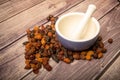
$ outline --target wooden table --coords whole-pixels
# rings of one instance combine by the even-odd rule
[[[95,80],[93,79],[100,80],[120,80],[120,28],[120,4],[119,0],[0,0],[0,80],[17,80],[21,79],[26,80],[74,80]],[[99,59],[94,59],[91,61],[81,60],[75,61],[71,64],[68,64],[61,62],[59,64],[55,63],[52,59],[50,61],[51,66],[52,64],[53,70],[49,72],[44,69],[40,70],[39,74],[35,74],[30,70],[25,70],[24,67],[25,66],[24,61],[24,47],[22,43],[27,40],[26,34],[25,31],[27,28],[31,28],[35,25],[47,24],[48,23],[46,19],[47,16],[51,14],[56,16],[60,16],[66,13],[71,12],[85,12],[89,4],[91,4],[91,3],[96,5],[97,6],[97,10],[95,12],[93,16],[99,21],[101,26],[101,30],[100,34],[103,38],[103,43],[104,41],[105,47],[109,50],[105,53],[103,58]],[[114,42],[110,44],[106,41],[110,38],[113,38]]]

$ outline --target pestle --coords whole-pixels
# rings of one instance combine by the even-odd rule
[[[89,21],[90,20],[92,15],[96,9],[96,6],[92,4],[90,4],[84,16],[82,21],[78,24],[78,27],[77,25],[74,31],[75,32],[72,32],[71,36],[72,34],[72,39],[77,40],[79,40],[86,35],[83,34],[85,34],[87,27],[88,27],[90,26],[86,26]]]

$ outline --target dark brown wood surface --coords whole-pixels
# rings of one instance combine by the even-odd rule
[[[120,6],[118,1],[116,0],[65,0],[16,0],[6,1],[8,0],[3,1],[1,0],[0,3],[0,54],[0,80],[17,80],[21,79],[26,80],[73,80],[92,80],[97,79],[105,80],[107,79],[103,73],[108,69],[115,60],[120,54],[120,17],[119,19],[120,13]],[[35,25],[48,24],[46,20],[44,19],[50,14],[60,16],[66,13],[71,12],[76,12],[74,11],[81,12],[85,12],[89,4],[91,4],[91,3],[96,5],[97,6],[97,10],[95,12],[93,16],[99,21],[101,26],[101,30],[100,34],[103,38],[103,39],[105,46],[108,50],[107,52],[102,59],[89,61],[83,60],[75,61],[71,64],[68,64],[61,62],[59,64],[55,63],[51,58],[50,63],[54,69],[50,72],[46,71],[45,69],[41,69],[38,75],[34,74],[31,70],[25,70],[24,67],[25,66],[24,61],[24,47],[22,43],[27,40],[25,31],[27,28],[31,28]],[[106,41],[110,38],[113,38],[114,42],[110,44]],[[120,78],[119,76],[115,76],[118,77],[114,80],[119,80]],[[115,78],[108,78],[108,80],[110,79],[111,80]],[[119,70],[116,74],[120,74]],[[119,60],[117,60],[117,63],[120,63]],[[117,69],[120,69],[120,66],[118,66]],[[106,76],[109,75],[108,73]]]

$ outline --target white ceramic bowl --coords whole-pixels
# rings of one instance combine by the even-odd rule
[[[63,46],[68,49],[75,51],[79,51],[87,49],[93,45],[97,39],[98,35],[100,31],[100,25],[98,21],[94,18],[92,17],[91,21],[93,25],[94,25],[96,26],[92,29],[96,28],[93,36],[92,32],[92,31],[89,33],[86,34],[91,35],[92,33],[92,36],[91,36],[88,38],[77,40],[73,40],[66,36],[66,35],[70,34],[70,28],[73,29],[75,28],[76,24],[77,24],[81,21],[85,14],[83,13],[78,12],[74,12],[72,13],[65,14],[58,19],[55,25],[56,32],[58,39]]]

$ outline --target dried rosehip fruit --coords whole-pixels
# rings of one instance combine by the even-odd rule
[[[50,20],[53,16],[54,15],[49,15],[47,18],[48,21],[50,21]]]
[[[31,67],[28,63],[24,68],[25,69],[31,69]]]
[[[108,43],[111,43],[109,44],[113,43],[113,39],[111,37],[109,40],[108,38]]]
[[[36,60],[31,60],[30,63],[34,64],[38,64],[38,61]]]
[[[101,41],[102,39],[102,37],[100,36],[98,36],[98,41]]]
[[[25,55],[25,59],[29,59],[29,56],[27,55]]]
[[[38,68],[37,70],[33,70],[34,73],[36,74],[40,73],[39,72]]]
[[[103,42],[99,41],[99,47],[101,48],[105,47],[104,46]]]
[[[84,60],[86,59],[85,55],[80,55],[80,57],[83,61]]]
[[[62,61],[64,59],[64,55],[61,55],[59,54],[58,53],[57,58]]]
[[[80,57],[79,53],[74,53],[73,56],[74,59],[79,60],[80,58]]]
[[[86,51],[82,51],[80,54],[80,55],[84,55],[84,56],[88,53]]]
[[[98,53],[102,52],[102,48],[97,48],[96,53]]]
[[[35,56],[34,55],[30,55],[30,60],[34,60],[35,58]]]
[[[74,60],[73,56],[69,56],[69,59],[72,61],[70,62],[74,61]]]
[[[91,50],[87,52],[87,56],[88,55],[92,56],[94,53],[95,52]]]
[[[63,60],[64,62],[69,64],[70,62],[71,64],[71,60],[68,58],[64,58]]]
[[[98,53],[98,57],[99,59],[103,57],[103,53]]]
[[[106,48],[102,48],[102,53],[106,53],[107,51],[107,49]]]
[[[90,55],[86,55],[86,60],[91,60],[91,56]]]
[[[96,59],[98,58],[98,54],[96,53],[92,55],[94,56],[93,57]]]
[[[25,45],[30,42],[26,41],[22,43],[24,44],[22,45]]]
[[[52,68],[49,64],[45,64],[47,65],[44,65],[44,67],[47,71],[51,71],[52,69]]]

